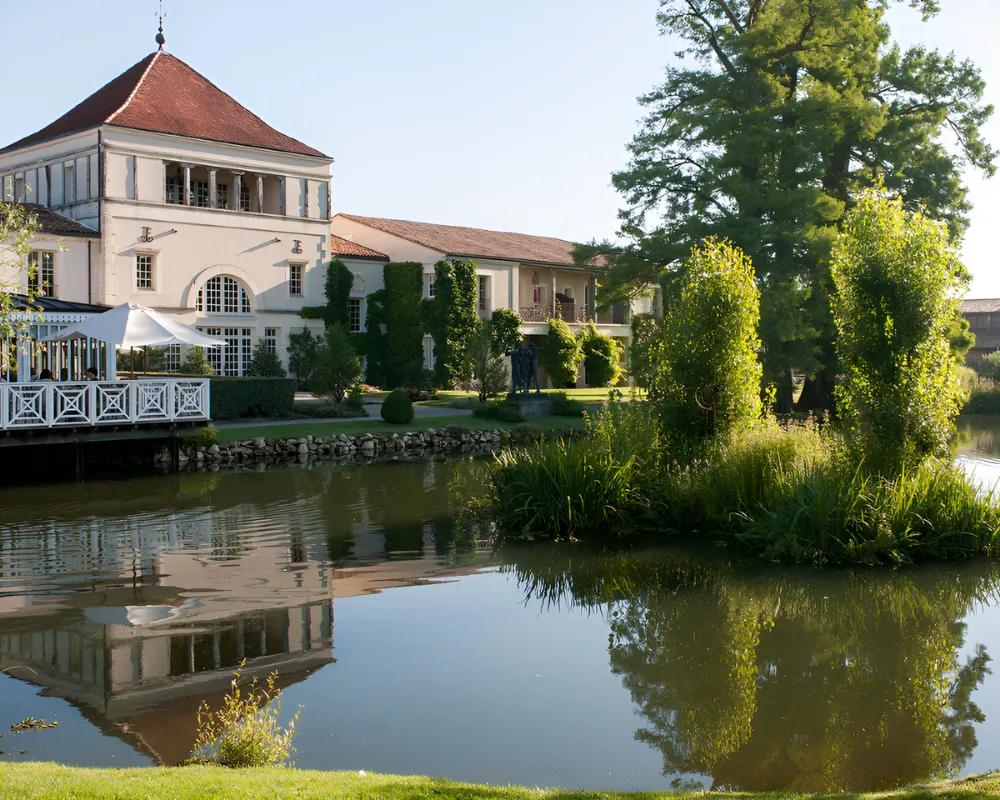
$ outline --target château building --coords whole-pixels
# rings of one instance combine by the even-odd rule
[[[43,225],[31,256],[41,294],[65,301],[111,306],[131,300],[179,318],[227,341],[228,347],[207,351],[219,374],[243,375],[256,342],[263,341],[284,359],[289,332],[321,324],[301,319],[300,310],[324,297],[325,265],[335,255],[346,260],[380,258],[382,254],[330,237],[330,156],[276,130],[177,57],[160,49],[133,65],[56,120],[0,150],[0,176],[4,199],[34,204]],[[169,358],[179,362],[180,352],[175,347]]]

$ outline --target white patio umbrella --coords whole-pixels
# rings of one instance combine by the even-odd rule
[[[80,338],[86,338],[105,342],[109,347],[109,355],[112,347],[120,349],[175,344],[184,344],[205,347],[226,347],[226,340],[209,336],[191,326],[173,319],[165,315],[135,303],[124,303],[105,312],[63,329],[41,340],[48,342],[57,342]],[[108,377],[111,377],[113,359],[109,358]]]
[[[45,337],[42,341],[65,341],[76,338],[89,338],[107,343],[119,348],[128,348],[174,344],[185,344],[206,347],[225,347],[225,340],[209,336],[191,326],[135,303],[124,303],[107,311]]]

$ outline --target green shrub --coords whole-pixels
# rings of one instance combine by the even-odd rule
[[[317,354],[317,360],[312,374],[311,385],[314,393],[327,398],[333,403],[338,404],[343,402],[348,392],[359,384],[362,376],[361,364],[346,328],[338,323],[327,328],[326,341]]]
[[[289,337],[288,358],[289,370],[302,388],[308,387],[317,361],[317,355],[323,344],[323,338],[315,335],[307,328],[300,331],[290,333]]]
[[[195,434],[190,436],[184,437],[183,441],[186,445],[193,446],[202,446],[207,447],[218,443],[219,439],[219,433],[217,428],[213,425],[209,424],[204,427]]]
[[[297,711],[286,727],[280,726],[281,690],[276,687],[277,672],[269,673],[262,687],[256,678],[241,687],[240,680],[244,662],[236,671],[220,708],[214,711],[204,700],[199,707],[197,715],[197,734],[191,760],[202,763],[210,763],[231,768],[254,768],[286,765],[291,755],[296,723],[300,715]]]
[[[663,359],[663,340],[660,323],[650,314],[637,314],[632,317],[631,328],[632,335],[629,352],[629,371],[636,385],[648,391],[654,396],[662,393],[659,379],[662,372],[661,367]]]
[[[189,348],[184,362],[182,365],[181,372],[188,375],[211,376],[215,374],[215,370],[208,361],[204,348],[195,346]]]
[[[928,454],[943,454],[954,429],[953,420],[964,402],[951,353],[951,332],[958,305],[957,297],[967,283],[967,275],[954,250],[945,225],[904,209],[902,199],[869,192],[847,213],[834,248],[831,268],[835,290],[831,303],[837,333],[835,346],[844,377],[836,389],[838,414],[849,432],[848,442],[859,460],[875,471],[894,472],[905,466],[915,466]]]
[[[467,344],[466,356],[471,368],[471,379],[467,385],[477,392],[478,398],[481,403],[504,393],[508,386],[508,373],[504,356],[495,350],[493,339],[493,322],[482,320],[477,322],[474,332]]]
[[[600,334],[595,326],[591,322],[582,333],[580,339],[585,378],[588,386],[593,387],[613,386],[619,382],[622,376],[621,361],[621,347],[617,341],[611,337]]]
[[[423,368],[423,343],[424,325],[422,299],[423,291],[423,266],[416,262],[387,263],[384,268],[384,301],[385,309],[382,321],[385,327],[385,348],[384,381],[386,386],[414,385],[419,383]]]
[[[439,261],[435,266],[435,295],[429,306],[428,327],[434,339],[435,377],[436,385],[447,388],[468,382],[472,376],[472,365],[468,352],[469,345],[480,322],[477,310],[476,286],[476,268],[472,261]]]
[[[1000,414],[1000,386],[978,384],[973,389],[963,409],[963,413],[974,414]]]
[[[551,413],[556,416],[581,417],[585,414],[585,405],[577,400],[569,399],[565,392],[554,392],[545,394],[551,403]]]
[[[982,357],[977,365],[977,372],[982,377],[996,382],[1000,382],[1000,349],[987,354]]]
[[[280,378],[218,377],[212,379],[210,385],[212,419],[229,419],[251,417],[288,417],[292,413],[295,389],[294,379]]]
[[[325,402],[320,403],[312,402],[295,402],[292,415],[297,418],[355,418],[369,416],[363,407],[355,406],[346,401],[341,403]]]
[[[524,417],[521,415],[516,403],[505,399],[504,400],[485,402],[473,408],[473,415],[480,418],[493,419],[506,422],[515,423],[519,423],[524,421]]]
[[[674,438],[678,456],[697,451],[705,441],[716,435],[725,436],[750,429],[762,419],[761,385],[762,369],[758,357],[759,293],[750,259],[733,245],[710,238],[693,248],[676,278],[675,293],[666,305],[663,323],[657,327],[661,338],[655,349],[657,373],[649,392],[660,408],[665,429]]]
[[[635,461],[629,457],[622,459],[587,440],[569,442],[561,440],[523,449],[505,450],[499,455],[491,467],[488,486],[497,525],[509,537],[533,539],[548,538],[557,540],[614,537],[626,530],[631,516],[641,503],[634,481]]]
[[[322,309],[322,317],[327,327],[341,325],[346,331],[349,327],[349,303],[350,293],[353,287],[354,276],[350,269],[339,259],[333,259],[328,263],[325,285],[326,304]]]
[[[247,375],[254,377],[286,377],[285,371],[276,352],[268,348],[263,341],[259,341],[254,348],[250,363],[247,370]]]
[[[505,355],[513,350],[521,340],[521,320],[519,316],[514,310],[507,308],[499,308],[493,311],[490,320],[493,350],[496,355]]]
[[[560,319],[552,319],[548,321],[549,329],[545,346],[542,355],[542,361],[554,388],[575,387],[582,355],[579,342],[570,330],[566,322]]]
[[[364,391],[360,385],[361,384],[354,384],[348,393],[345,403],[348,407],[358,410],[364,410]]]
[[[399,389],[391,391],[381,405],[381,417],[387,422],[394,424],[408,424],[414,417],[413,406],[408,392]]]

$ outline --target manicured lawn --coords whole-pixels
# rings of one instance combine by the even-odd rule
[[[727,799],[786,800],[793,798],[830,798],[855,799],[896,798],[900,800],[1000,797],[1000,778],[995,775],[891,792],[833,795],[801,795],[788,792],[751,793],[697,792],[678,795],[667,793],[645,793],[582,792],[462,784],[418,776],[407,777],[347,772],[322,772],[275,768],[242,770],[229,770],[217,767],[142,768],[125,769],[84,769],[44,763],[0,764],[0,800],[252,800],[331,800],[430,800],[626,800],[650,800],[670,797]]]
[[[442,390],[437,393],[437,398],[433,400],[419,401],[420,405],[439,407],[457,407],[470,408],[478,404],[478,397],[475,392],[454,390]],[[542,390],[544,394],[556,392],[564,392],[568,398],[585,403],[594,403],[607,401],[610,389],[606,388],[575,388],[563,390]],[[631,400],[634,391],[637,397],[642,397],[642,391],[631,387],[617,387],[622,394],[622,401]]]
[[[573,417],[541,417],[528,423],[509,423],[463,415],[416,418],[406,425],[395,425],[387,423],[379,418],[365,418],[344,422],[325,422],[305,420],[295,423],[276,425],[263,424],[233,427],[223,427],[218,429],[220,443],[259,438],[286,438],[309,436],[328,436],[333,434],[357,435],[366,433],[381,434],[404,433],[408,431],[419,431],[431,428],[458,427],[472,429],[487,429],[523,427],[528,426],[550,430],[582,428],[582,419]]]

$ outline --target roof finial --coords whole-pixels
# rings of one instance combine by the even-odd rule
[[[159,24],[158,32],[155,38],[159,51],[162,51],[166,40],[163,31],[163,21],[166,16],[163,11],[163,4],[162,0],[159,0],[159,10],[158,14]]]

